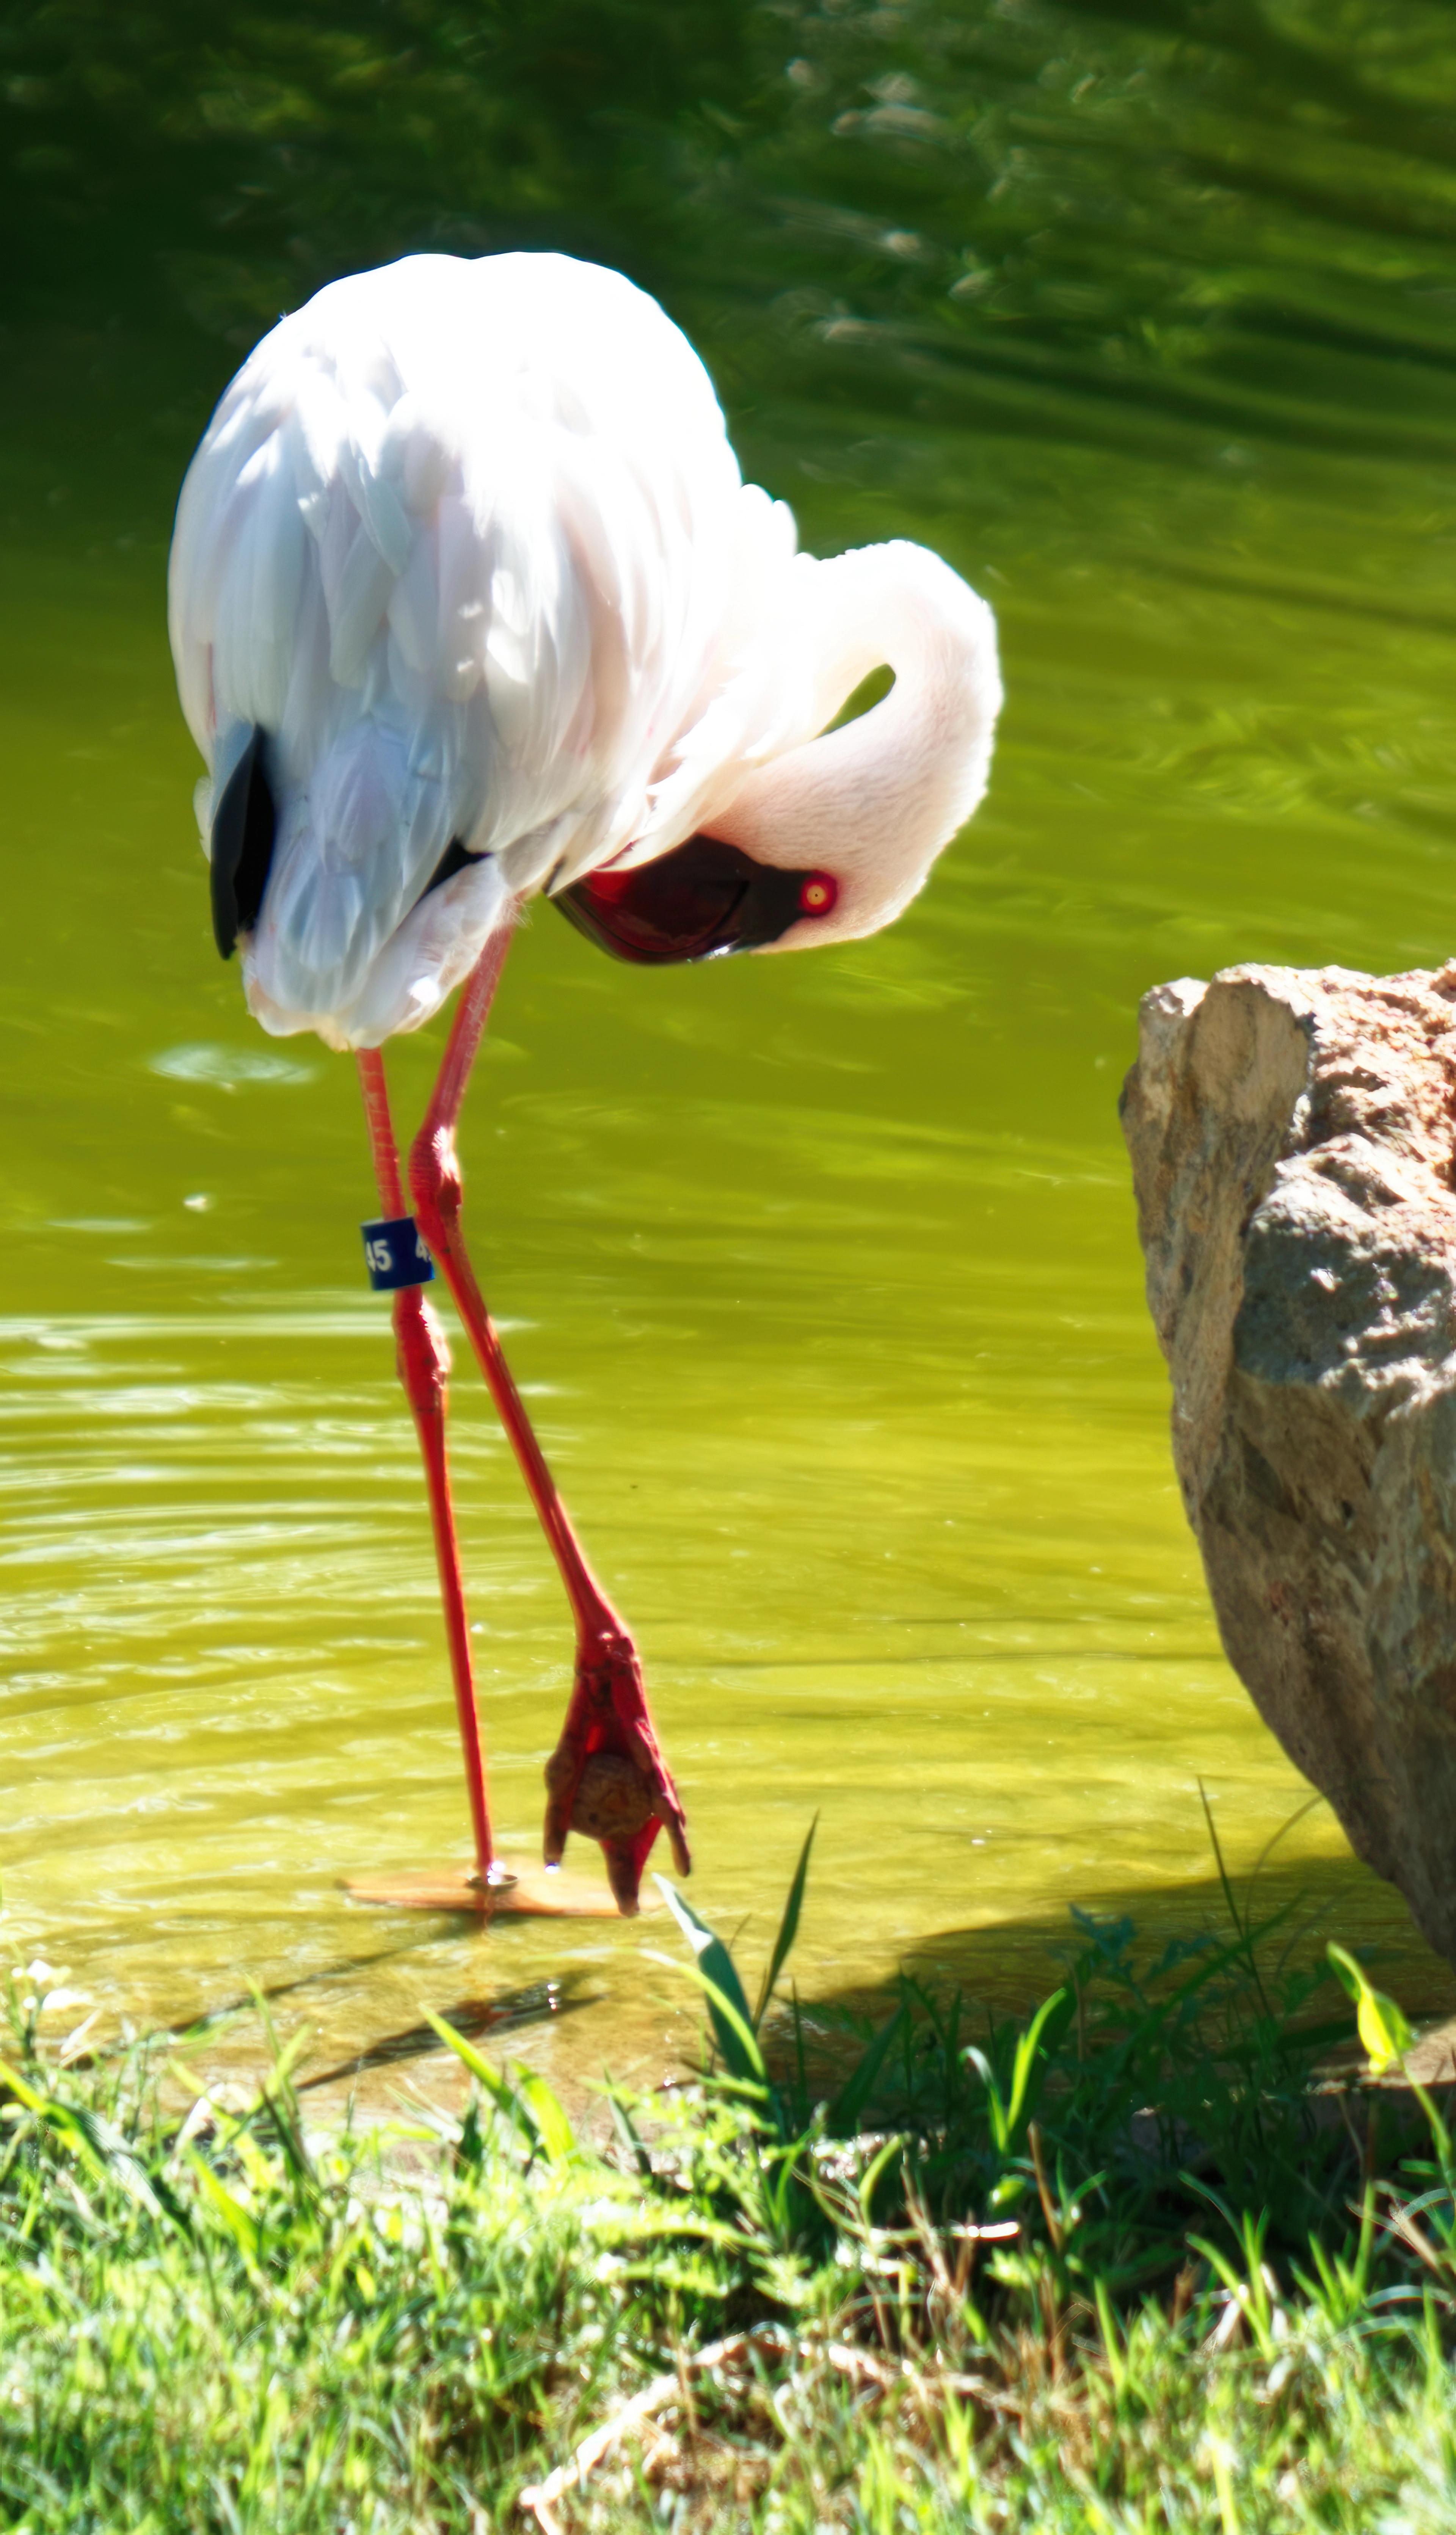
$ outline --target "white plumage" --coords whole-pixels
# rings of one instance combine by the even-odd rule
[[[278,826],[265,897],[242,956],[249,1008],[272,1033],[314,1029],[333,1046],[370,1047],[430,1018],[521,897],[613,863],[652,860],[705,827],[766,863],[833,871],[842,895],[829,921],[789,931],[825,940],[871,930],[897,912],[983,789],[999,694],[991,614],[947,567],[921,549],[896,544],[819,564],[795,555],[791,513],[741,479],[707,372],[657,304],[617,275],[554,255],[507,255],[472,262],[426,255],[331,284],[261,342],[223,398],[184,482],[170,562],[170,632],[184,711],[209,769],[197,798],[205,845],[217,800],[256,726],[268,734]],[[896,692],[858,724],[815,740],[859,676],[885,658],[898,670]],[[480,859],[421,896],[454,839]]]

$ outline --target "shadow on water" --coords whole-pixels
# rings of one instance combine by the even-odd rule
[[[435,2011],[467,2040],[503,2039],[533,2025],[564,2017],[595,2003],[593,1996],[578,1994],[585,1984],[570,1974],[559,1981],[546,1981],[488,1999],[469,1998],[446,2005]],[[350,2059],[321,2071],[311,2071],[297,2082],[299,2093],[400,2067],[442,2051],[440,2037],[428,2023],[420,2022],[382,2037]]]
[[[1023,2015],[1058,1983],[1066,1960],[1083,1948],[1080,1921],[1134,1930],[1146,1954],[1157,1955],[1169,1943],[1229,1942],[1233,1932],[1228,1897],[1215,1872],[1183,1884],[1090,1892],[1071,1913],[1027,1916],[1012,1922],[942,1930],[906,1948],[897,1970],[932,1992],[960,1989],[967,2000],[1002,2015]],[[1274,1987],[1286,1972],[1310,1968],[1331,1939],[1351,1947],[1415,2020],[1456,2014],[1456,1971],[1423,1942],[1398,1891],[1352,1856],[1270,1863],[1253,1878],[1239,1879],[1233,1895],[1245,1928],[1263,1932],[1256,1948],[1261,1974]],[[883,2013],[896,1984],[890,1979],[820,1992],[805,2006],[824,2010]]]
[[[1287,1864],[1273,1862],[1227,1888],[1215,1874],[1174,1886],[1097,1890],[1060,1916],[1047,1911],[988,1925],[942,1929],[911,1944],[883,1978],[840,1984],[811,1979],[798,1996],[811,2070],[827,2088],[862,2046],[852,2036],[894,2010],[906,1980],[936,2001],[961,1993],[963,2031],[974,2041],[986,2019],[1023,2021],[1063,1979],[1094,1930],[1106,1941],[1131,1940],[1139,1962],[1150,1967],[1170,1948],[1227,1948],[1232,1937],[1231,1900],[1255,1948],[1258,1981],[1276,2002],[1293,1976],[1319,1968],[1328,1941],[1349,1942],[1376,1980],[1419,2025],[1456,2018],[1456,1971],[1422,1943],[1399,1893],[1353,1858],[1305,1858]],[[575,2118],[590,2123],[608,2063],[622,2076],[621,2050],[643,1999],[631,1990],[608,2003],[596,1976],[584,1969],[495,1993],[428,2001],[429,1969],[420,1962],[420,2000],[470,2040],[484,2041],[509,2062],[532,2062],[566,2018],[608,2005],[610,2030],[588,2015],[567,2058],[548,2061],[552,2082]],[[431,2105],[458,2107],[467,2082],[461,2066],[421,2014],[336,2061],[338,2030],[305,2048],[296,2083],[303,2094],[338,2088],[327,2117],[341,2113],[347,2095],[368,2116]],[[216,2071],[244,2078],[259,2067],[256,2009],[289,2001],[307,2013],[306,1992],[322,1981],[365,1971],[368,1957],[238,2002],[200,2020],[182,2038],[211,2065],[210,2041],[223,2047]],[[702,2043],[698,2001],[689,1995],[660,2072],[667,2079],[696,2068]],[[776,2010],[767,2029],[770,2044],[788,2048],[788,2016]],[[760,1968],[746,1943],[735,1949],[750,1984]],[[357,2009],[367,2020],[370,1993],[361,1986]]]
[[[368,1973],[428,1950],[438,1929],[427,1924],[423,1934],[365,1955],[352,1956],[287,1980],[254,1988],[206,2011],[171,2036],[179,2049],[195,2049],[251,2019],[272,2020],[276,2009],[287,2006],[306,2011],[333,1983],[361,1983]],[[570,1970],[487,1997],[468,1996],[435,2010],[469,2039],[515,2033],[537,2023],[560,2019],[600,2001],[586,1971]],[[439,2038],[427,2024],[417,2023],[381,2036],[344,2061],[300,2079],[300,2091],[391,2067],[440,2050]]]

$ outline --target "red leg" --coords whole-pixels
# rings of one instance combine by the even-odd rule
[[[633,1638],[590,1572],[517,1390],[477,1285],[461,1228],[462,1181],[455,1145],[455,1128],[508,948],[509,931],[494,936],[465,987],[429,1110],[411,1152],[410,1181],[420,1230],[444,1273],[560,1572],[577,1626],[575,1681],[560,1740],[548,1763],[544,1852],[548,1864],[559,1862],[570,1827],[588,1831],[601,1842],[613,1893],[623,1914],[635,1912],[643,1866],[660,1826],[665,1825],[679,1873],[690,1870],[683,1810],[657,1744]]]
[[[395,1293],[393,1311],[399,1371],[416,1425],[425,1467],[440,1580],[442,1602],[472,1815],[477,1879],[494,1882],[492,1845],[479,1725],[474,1686],[469,1634],[449,1484],[445,1436],[449,1356],[443,1329],[417,1286]],[[357,1061],[381,1202],[386,1217],[398,1218],[406,1214],[382,1057],[377,1051],[360,1051]]]

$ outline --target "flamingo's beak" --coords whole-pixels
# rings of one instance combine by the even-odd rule
[[[558,895],[553,902],[580,931],[613,956],[638,964],[681,963],[771,946],[800,920],[827,916],[838,898],[838,883],[827,873],[788,870],[757,862],[738,847],[700,834],[656,859],[639,866],[594,872]]]

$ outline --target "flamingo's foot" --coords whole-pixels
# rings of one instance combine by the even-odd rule
[[[677,1872],[687,1876],[691,1864],[684,1811],[656,1740],[635,1648],[626,1634],[611,1634],[579,1650],[575,1682],[560,1740],[544,1769],[547,1791],[543,1853],[547,1865],[558,1864],[572,1828],[597,1839],[602,1848],[611,1891],[622,1916],[636,1915],[643,1868],[660,1828],[665,1827]]]

